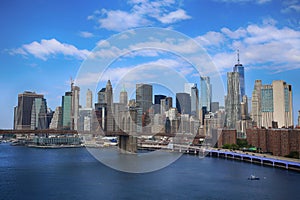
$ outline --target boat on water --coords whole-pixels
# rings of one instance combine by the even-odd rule
[[[260,180],[260,178],[254,175],[250,175],[252,176],[248,177],[248,180]]]

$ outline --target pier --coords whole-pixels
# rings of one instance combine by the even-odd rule
[[[300,160],[274,156],[265,154],[259,154],[248,152],[236,151],[232,151],[223,149],[205,148],[198,146],[192,146],[176,144],[168,145],[159,145],[143,144],[139,144],[138,147],[139,149],[150,150],[159,150],[157,149],[165,150],[174,151],[186,154],[197,155],[205,157],[205,156],[212,157],[235,160],[240,161],[247,162],[260,165],[280,168],[290,170],[292,170],[300,172]]]

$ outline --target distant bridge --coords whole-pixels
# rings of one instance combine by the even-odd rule
[[[83,134],[81,135],[89,134],[107,136],[136,136],[134,137],[143,136],[152,136],[173,137],[179,137],[198,138],[204,138],[204,136],[195,135],[189,134],[182,134],[178,133],[174,134],[162,132],[154,133],[149,133],[145,132],[141,133],[129,133],[122,131],[113,131],[109,132],[99,131],[92,132],[86,131],[66,130],[45,129],[41,130],[22,130],[4,129],[0,129],[0,135],[15,134],[27,135],[34,134],[40,135],[45,134],[55,134],[59,135],[76,134]]]
[[[0,135],[6,135],[10,134],[13,135],[17,134],[24,135],[50,135],[48,134],[55,135],[78,135],[76,134],[85,135],[91,135],[112,136],[116,136],[120,139],[118,144],[120,149],[124,152],[136,152],[137,150],[137,137],[142,136],[156,136],[173,137],[190,138],[188,139],[202,138],[199,136],[195,136],[191,134],[170,134],[162,132],[156,133],[149,133],[145,132],[141,133],[128,133],[121,131],[103,132],[105,131],[99,130],[98,130],[94,132],[84,132],[73,130],[56,130],[52,129],[38,130],[13,130],[9,129],[11,130],[0,130]]]

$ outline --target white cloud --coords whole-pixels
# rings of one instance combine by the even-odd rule
[[[94,34],[89,32],[83,31],[82,31],[78,34],[82,37],[85,38],[89,38],[94,37]]]
[[[88,56],[90,52],[86,49],[82,50],[77,49],[75,46],[57,41],[56,39],[51,39],[49,40],[43,39],[39,42],[35,41],[29,44],[25,44],[21,47],[16,49],[11,50],[11,54],[31,55],[35,56],[35,57],[43,60],[47,60],[50,56],[51,57],[61,54],[65,56],[69,56],[74,57],[78,59],[84,59]]]
[[[216,66],[222,71],[231,70],[236,61],[236,50],[240,48],[241,60],[245,67],[250,67],[269,66],[270,71],[274,72],[273,67],[276,68],[275,72],[280,72],[280,69],[285,70],[300,68],[300,31],[285,27],[280,28],[276,26],[276,22],[271,20],[269,24],[264,21],[262,25],[252,24],[245,27],[241,27],[236,30],[231,30],[225,27],[218,32],[208,33],[202,36],[197,37],[196,39],[207,48]],[[221,45],[222,43],[222,48],[213,48]],[[215,41],[211,39],[215,35]]]
[[[218,46],[223,43],[224,43],[225,39],[225,37],[222,33],[210,31],[211,32],[207,32],[205,35],[196,37],[195,40],[201,44],[201,45],[206,46]]]
[[[171,0],[164,1],[160,0],[153,1],[149,0],[130,0],[126,3],[132,7],[129,11],[119,10],[109,10],[103,9],[100,11],[98,10],[93,13],[93,15],[88,16],[87,20],[95,20],[99,28],[102,28],[115,31],[121,31],[133,28],[152,25],[159,23],[162,25],[166,24],[169,25],[176,22],[192,18],[181,8],[179,1]]]
[[[158,20],[165,24],[175,23],[175,22],[183,20],[184,20],[192,18],[188,15],[187,15],[185,11],[181,9],[178,9],[178,10],[171,12],[162,16],[163,17],[158,18]]]
[[[129,13],[124,11],[118,10],[112,10],[110,11],[104,10],[104,12],[103,12],[106,17],[105,18],[101,18],[98,20],[99,24],[100,27],[103,28],[110,30],[119,31],[125,30],[129,28],[137,27],[142,26],[149,24],[149,21],[141,16],[135,13]]]
[[[228,37],[232,39],[238,39],[242,37],[245,37],[247,32],[246,31],[245,29],[241,28],[237,29],[239,30],[231,31],[230,29],[226,28],[222,28],[221,31],[223,33]]]

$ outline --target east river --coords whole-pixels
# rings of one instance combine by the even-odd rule
[[[207,199],[211,200],[216,199],[252,199],[256,200],[267,199],[300,199],[300,173],[286,170],[219,158],[213,158],[207,157],[201,160],[197,156],[189,155],[183,155],[176,161],[164,168],[153,172],[145,173],[128,173],[115,170],[108,167],[97,160],[84,148],[39,149],[20,146],[10,146],[7,142],[0,144],[0,200],[15,199],[21,200],[32,199],[70,199],[74,200],[79,199]],[[252,174],[258,176],[261,180],[250,180],[246,179]]]

